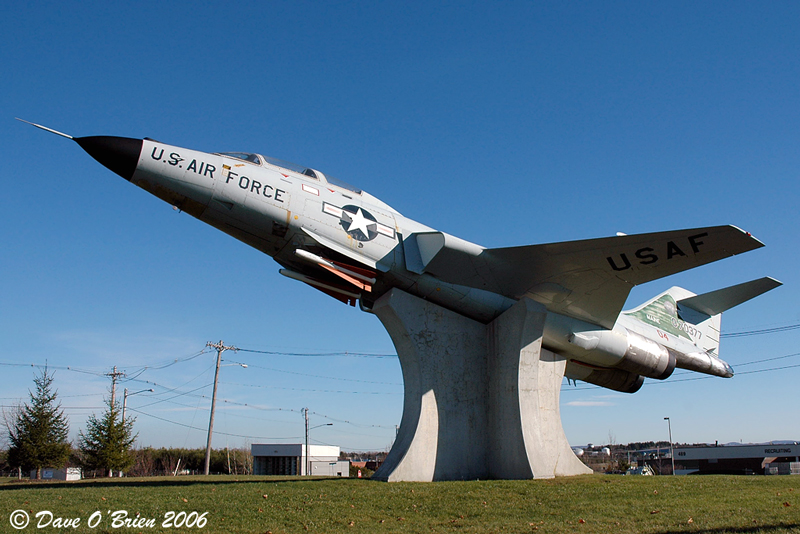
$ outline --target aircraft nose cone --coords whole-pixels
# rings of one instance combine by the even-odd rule
[[[142,139],[110,136],[88,136],[88,137],[73,138],[85,151],[100,163],[125,179],[130,181],[137,167],[143,144]]]

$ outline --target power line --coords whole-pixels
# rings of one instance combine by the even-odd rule
[[[723,333],[719,336],[722,338],[730,338],[745,337],[790,331],[800,329],[800,324],[794,324],[792,325],[747,331]]]
[[[264,422],[286,423],[286,420],[271,419],[263,417],[257,417],[244,415],[240,413],[228,412],[226,416],[236,417]],[[171,400],[164,401],[177,406],[196,409],[198,407]],[[196,396],[201,399],[206,398],[207,397],[200,396]],[[247,406],[253,408],[258,409],[257,407]]]
[[[390,426],[371,424],[362,424],[354,423],[348,420],[344,420],[336,418],[317,412],[310,412],[311,414],[319,416],[329,420],[350,425],[361,428],[395,428],[394,426],[388,427]]]
[[[164,402],[171,402],[175,404],[172,399],[184,396],[207,400],[208,396],[193,394],[197,391],[206,388],[211,384],[205,384],[187,391],[179,390],[209,371],[211,365],[198,375],[178,387],[170,388],[154,382],[138,378],[145,370],[158,370],[170,367],[178,363],[189,361],[209,352],[205,348],[201,351],[154,366],[137,367],[133,377],[128,377],[122,380],[150,384],[166,390],[155,394],[160,395],[172,392],[177,393],[167,398],[160,399],[140,407],[141,408]],[[349,351],[324,353],[296,352],[262,351],[251,349],[240,349],[244,352],[263,354],[304,357],[322,357],[341,356],[345,357],[396,358],[393,354],[347,352]],[[402,383],[394,383],[316,375],[256,365],[250,367],[281,373],[325,379],[383,385],[402,386]],[[399,394],[392,392],[367,392],[285,387],[262,385],[229,383],[236,386],[267,388],[307,392],[361,394]],[[733,332],[730,337],[776,333],[792,330],[800,328],[800,324],[743,332]],[[71,366],[58,366],[48,365],[49,369],[64,370],[100,377],[109,376],[109,373]],[[227,404],[236,405],[261,411],[281,411],[297,413],[298,410],[287,408],[266,408],[261,406],[224,399],[219,399]],[[358,423],[314,412],[314,414],[323,418],[361,428],[395,428],[384,425],[375,425]],[[736,376],[777,371],[799,368],[800,364],[747,371],[739,371]],[[739,367],[780,360],[800,356],[800,352],[786,355],[735,364]],[[670,380],[661,382],[647,381],[645,385],[710,379],[715,377],[702,375]],[[44,365],[32,363],[0,362],[0,366],[44,368]],[[596,386],[567,388],[562,391],[579,391],[600,389]],[[104,408],[91,406],[86,407],[70,406],[64,408],[70,410],[91,410]],[[203,430],[193,426],[175,422],[164,419],[165,421],[192,429]],[[220,433],[229,436],[263,439],[262,437]],[[133,410],[151,417],[159,417],[137,410]],[[693,374],[687,371],[675,375]],[[91,396],[100,394],[86,394],[77,396]]]
[[[732,364],[737,368],[744,367],[744,366],[773,361],[800,356],[800,353],[794,353],[792,354],[770,358],[741,363]],[[692,375],[697,373],[689,370],[683,370],[679,372],[675,372],[672,376]],[[743,374],[747,374],[747,372],[736,372],[735,375],[736,376]],[[784,369],[782,368],[776,368],[774,370]],[[674,382],[678,380],[676,380],[669,380]]]
[[[222,403],[246,407],[261,411],[273,411],[283,412],[302,413],[302,410],[299,410],[291,408],[267,408],[247,403],[243,403],[226,399],[219,399]],[[354,423],[350,421],[336,418],[317,412],[310,412],[311,414],[319,416],[329,420],[347,424],[361,428],[394,428],[394,426],[391,427],[383,425],[367,424]],[[201,395],[192,395],[188,393],[186,394],[189,396],[204,398],[208,398],[207,396]]]
[[[265,367],[248,363],[249,368],[250,367],[267,370],[275,372],[318,378],[353,382],[386,385],[402,386],[404,384],[375,381],[371,381],[358,379],[341,378],[310,374]]]
[[[146,371],[151,370],[161,370],[172,366],[179,363],[190,361],[200,356],[209,352],[204,347],[202,350],[185,357],[172,359],[164,363],[156,365],[145,365],[130,372],[136,375],[130,379],[136,378]]]
[[[176,364],[192,360],[208,352],[205,348],[202,350],[185,357],[173,359],[165,363],[157,365],[136,367],[131,373],[136,376],[130,377],[122,373],[118,374],[118,381],[130,381],[134,380],[146,370],[158,370],[166,368]],[[0,362],[0,366],[19,367],[29,367],[42,369],[46,368],[58,370],[63,370],[96,376],[112,376],[108,373],[103,371],[95,371],[78,367],[70,366],[57,366],[49,364],[26,363],[10,362]]]
[[[643,386],[669,384],[688,381],[692,381],[719,378],[719,377],[708,375],[702,375],[689,378],[660,380],[653,380],[645,381]],[[777,367],[758,370],[737,372],[734,376],[776,371],[800,367],[800,364],[787,366]],[[601,389],[601,386],[590,386],[586,387],[581,387],[562,389],[562,391],[567,392],[589,390]],[[750,362],[737,365],[739,366],[747,365],[753,363],[758,363],[796,356],[800,355],[799,353],[790,355]],[[691,373],[690,371],[685,373],[680,373],[681,375]]]
[[[350,357],[373,358],[397,358],[396,354],[343,351],[331,352],[293,352],[269,350],[245,349],[238,349],[245,352],[292,357]],[[154,365],[138,367],[132,372],[133,376],[121,378],[125,381],[137,381],[162,387],[166,387],[151,381],[138,379],[146,370],[159,370],[167,368],[179,363],[190,361],[208,352],[207,347],[193,354]],[[250,364],[251,367],[282,373],[315,378],[372,384],[401,386],[404,384],[376,381],[335,377],[303,373]],[[800,323],[785,326],[738,332],[724,333],[720,336],[732,338],[778,333],[800,329]],[[109,376],[108,373],[101,372],[70,366],[58,366],[48,365],[50,369],[63,370],[97,376]],[[32,363],[0,362],[0,366],[6,366],[44,368],[44,365]],[[347,393],[343,391],[331,390],[320,390],[297,388],[285,388],[273,387],[277,389],[283,389],[299,391],[313,391],[325,393]],[[738,367],[794,356],[792,355],[736,364]],[[182,386],[175,388],[166,388],[174,391]],[[363,392],[369,394],[374,392]]]
[[[189,395],[202,398],[206,398],[204,396],[196,395],[190,395],[195,391],[208,387],[208,386],[212,384],[205,384],[189,391],[177,394],[171,397],[163,399],[159,399],[139,407],[142,408],[150,406],[164,402],[168,402],[176,398]]]
[[[247,384],[227,382],[220,382],[223,384],[234,385],[234,386],[258,388],[271,389],[276,389],[292,391],[315,392],[324,393],[347,394],[360,394],[383,395],[396,395],[401,393],[399,392],[352,391],[315,389],[303,388],[297,388],[277,386],[258,384]]]
[[[30,367],[34,368],[43,369],[47,368],[50,369],[71,371],[100,377],[102,376],[106,376],[106,373],[97,371],[93,371],[67,366],[57,366],[46,364],[45,365],[32,363],[28,364],[24,363],[0,362],[0,366]]]
[[[793,357],[800,356],[800,353],[794,353],[788,355],[765,359],[748,362],[736,364],[737,367],[741,367],[743,366],[772,361]],[[743,373],[738,373],[741,374]]]
[[[130,408],[128,409],[140,414],[172,424],[200,431],[207,432],[208,428],[200,428],[164,418],[135,409]],[[216,432],[219,434],[234,437],[239,437],[249,439],[281,440],[295,440],[302,438],[297,436],[289,437],[280,437],[258,436],[252,436],[221,432]]]
[[[776,371],[800,367],[800,364],[756,370],[738,372],[733,376],[738,376],[759,373]],[[675,380],[655,381],[648,381],[643,385],[663,383],[672,383],[688,381],[709,379],[718,378],[718,377],[707,375],[700,376]],[[769,359],[770,360],[779,359],[784,357]],[[758,362],[749,362],[752,363],[760,363]],[[739,364],[740,366],[747,364]],[[761,360],[764,361],[769,361],[767,360]]]
[[[280,356],[295,357],[347,357],[370,358],[397,358],[397,354],[373,353],[352,352],[348,351],[330,352],[323,353],[315,352],[293,352],[271,351],[248,349],[239,349],[240,351],[254,353]]]
[[[767,369],[748,371],[746,371],[738,373],[739,375],[750,374],[760,373],[764,372],[781,370],[800,367],[800,364],[796,364],[798,365],[793,365],[781,367]]]
[[[63,406],[59,405],[58,409],[71,410],[89,410],[104,409],[106,406]],[[18,408],[18,405],[0,405],[0,408]]]
[[[131,379],[134,381],[152,385],[165,389],[165,391],[157,393],[156,395],[160,395],[166,393],[176,391],[180,388],[194,381],[202,376],[215,366],[213,364],[208,367],[202,371],[202,372],[186,382],[180,385],[173,388],[165,386],[161,384],[147,380],[137,379]],[[213,384],[208,384],[203,387],[206,387]]]

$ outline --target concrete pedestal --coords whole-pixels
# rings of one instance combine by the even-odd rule
[[[561,426],[559,399],[566,360],[541,347],[546,308],[535,301],[522,299],[490,324],[485,325],[394,288],[379,299],[373,309],[391,336],[400,360],[404,382],[404,409],[397,438],[386,460],[372,478],[387,481],[431,481],[438,480],[551,478],[592,472],[572,453]]]

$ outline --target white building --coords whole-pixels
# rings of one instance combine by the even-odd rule
[[[70,481],[81,480],[82,476],[82,472],[80,468],[74,467],[69,467],[60,469],[48,468],[42,468],[41,473],[41,478],[44,480],[61,480]],[[31,470],[30,475],[31,479],[36,479],[36,470]]]
[[[253,460],[253,474],[258,475],[297,475],[334,476],[349,477],[349,460],[339,460],[340,447],[333,446],[310,445],[307,456],[304,444],[252,444],[251,449]]]

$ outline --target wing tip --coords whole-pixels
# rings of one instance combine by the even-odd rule
[[[753,249],[764,247],[765,245],[764,243],[750,233],[735,225],[728,225],[728,228],[734,229],[742,234],[753,244],[752,248],[746,250],[755,250]]]

